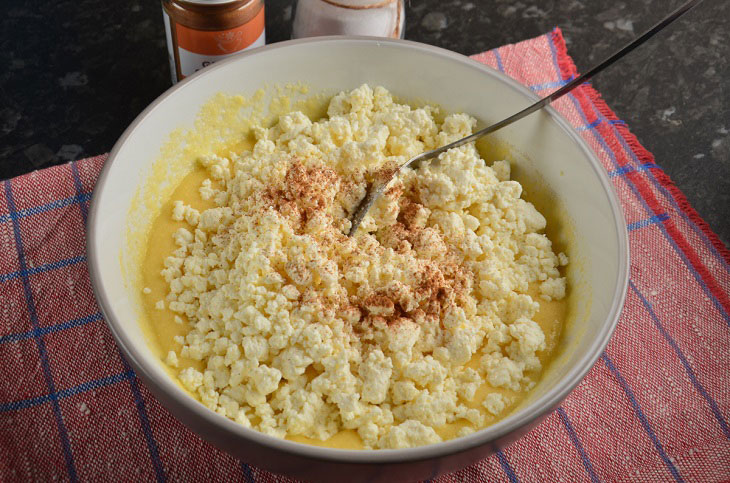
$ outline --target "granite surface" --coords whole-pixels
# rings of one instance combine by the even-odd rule
[[[170,85],[160,2],[145,0],[114,2],[98,0],[3,0],[0,23],[0,179],[90,155],[107,152],[133,118]],[[617,66],[601,74],[594,83],[609,104],[639,138],[725,243],[730,244],[730,103],[728,96],[730,72],[730,1],[708,0]],[[572,56],[582,71],[651,25],[684,0],[642,0],[620,1],[596,0],[410,0],[406,9],[406,38],[443,47],[468,55],[545,33],[557,24],[562,28]],[[295,0],[268,0],[266,15],[268,43],[289,39]]]

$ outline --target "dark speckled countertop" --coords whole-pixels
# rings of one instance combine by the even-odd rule
[[[138,113],[170,85],[160,2],[149,0],[106,1],[98,0],[3,0],[0,25],[0,179],[110,150],[117,138]],[[708,0],[619,65],[597,77],[594,83],[609,104],[652,153],[726,245],[730,243],[730,110],[728,84],[730,77],[730,1]],[[620,1],[596,0],[412,0],[407,3],[405,38],[444,47],[467,55],[539,35],[557,25],[562,28],[572,56],[581,71],[661,18],[665,13],[681,4],[683,0],[642,0]],[[290,38],[294,0],[267,0],[266,23],[268,44]]]

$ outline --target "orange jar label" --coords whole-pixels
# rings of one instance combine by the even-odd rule
[[[264,30],[264,9],[262,8],[256,16],[248,22],[236,28],[222,31],[205,31],[192,29],[180,24],[176,25],[178,46],[188,51],[204,55],[224,55],[240,51],[253,44],[261,35]]]
[[[257,14],[247,22],[237,27],[228,30],[212,31],[196,30],[172,21],[163,8],[173,82],[188,76],[210,64],[244,50],[265,45],[264,7]]]

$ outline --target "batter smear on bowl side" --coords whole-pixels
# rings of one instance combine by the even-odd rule
[[[313,444],[352,448],[403,448],[433,443],[473,432],[504,417],[536,384],[558,341],[565,316],[566,281],[559,268],[569,263],[565,253],[555,253],[545,233],[546,219],[522,197],[522,185],[510,179],[510,164],[500,160],[488,167],[473,145],[453,149],[414,171],[406,168],[370,212],[354,237],[347,237],[350,215],[372,182],[410,157],[470,134],[477,121],[465,114],[448,115],[440,124],[434,117],[436,109],[396,103],[385,88],[365,86],[333,96],[325,117],[314,123],[300,111],[281,116],[274,127],[255,129],[255,142],[249,151],[201,157],[198,168],[183,181],[152,227],[143,273],[143,296],[160,346],[165,348],[165,361],[185,388],[209,408],[245,426],[275,436]]]

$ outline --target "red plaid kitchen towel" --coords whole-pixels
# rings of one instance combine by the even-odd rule
[[[588,376],[552,415],[519,441],[489,458],[439,481],[633,480],[638,481],[684,480],[708,482],[730,479],[730,254],[647,152],[590,86],[584,85],[554,105],[575,126],[603,163],[621,200],[631,238],[631,281],[625,308],[612,341]],[[150,395],[121,356],[92,296],[85,260],[84,226],[90,195],[105,157],[100,156],[22,176],[3,183],[0,197],[0,477],[1,481],[40,480],[220,480],[273,481],[275,477],[218,451],[180,424]],[[541,37],[480,54],[474,58],[507,73],[542,95],[560,86],[577,74],[559,28]]]

